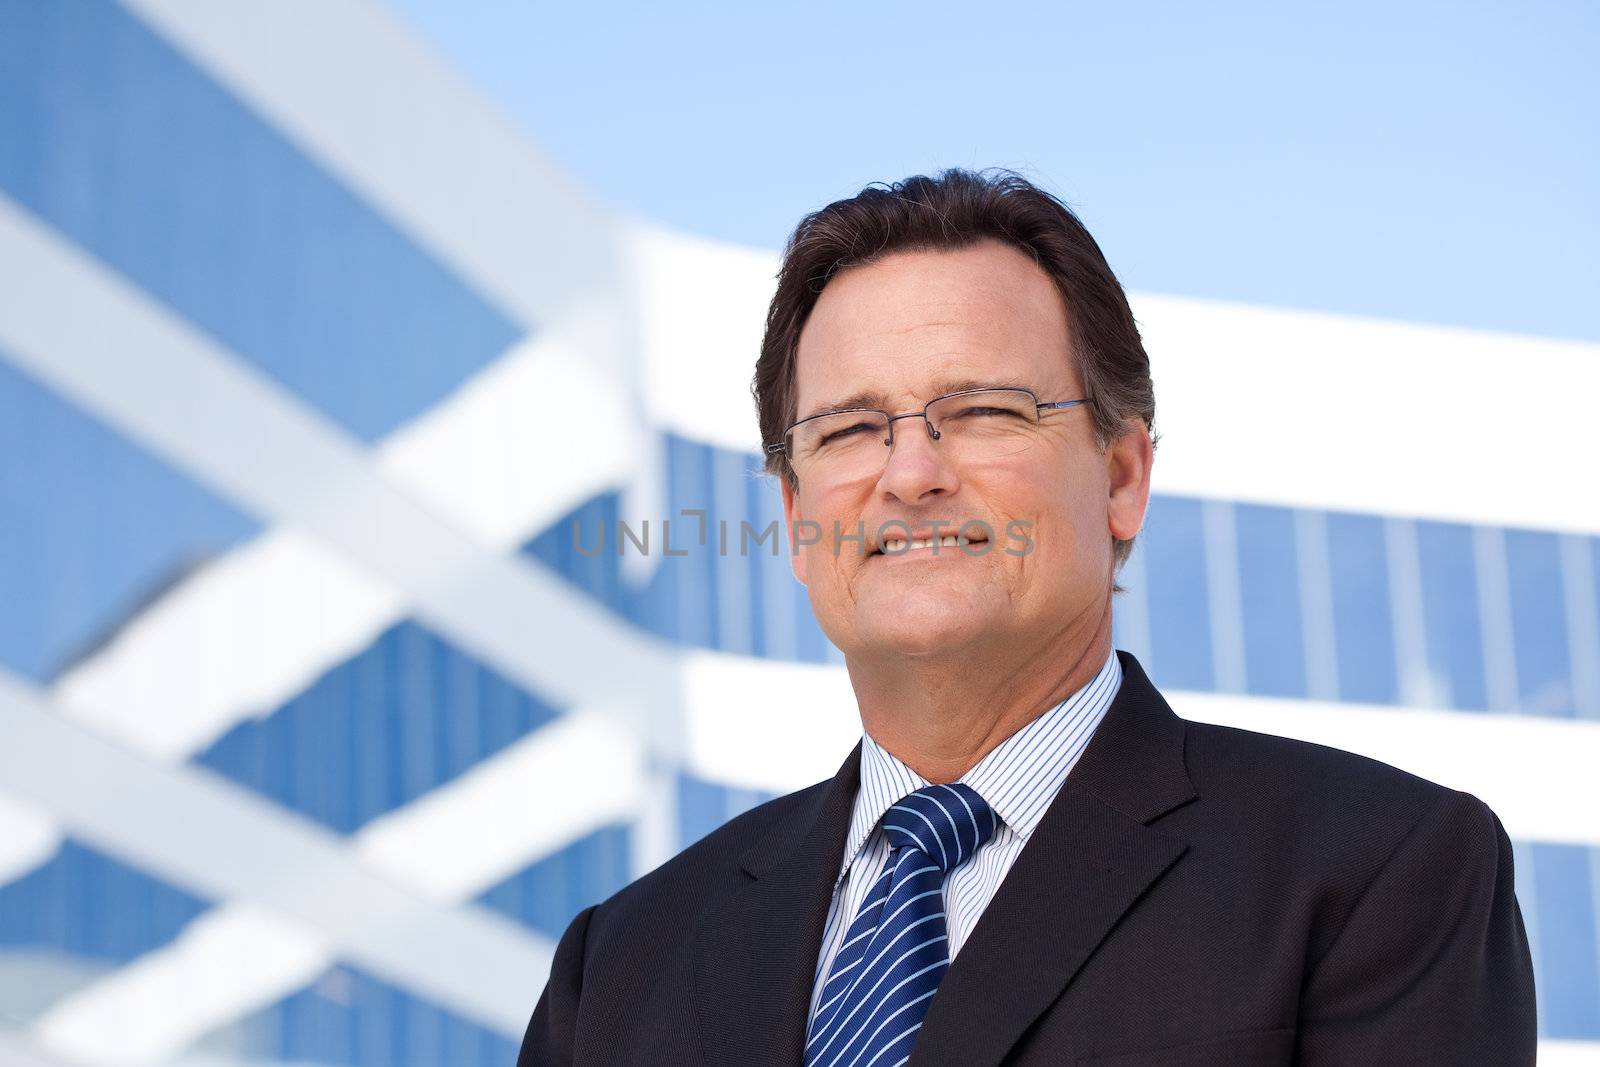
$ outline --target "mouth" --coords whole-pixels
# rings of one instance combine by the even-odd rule
[[[938,537],[930,535],[906,538],[889,537],[882,540],[874,549],[872,555],[891,557],[923,552],[934,556],[944,549],[963,549],[974,545],[987,546],[987,539],[980,537],[974,538],[959,534],[946,534]]]

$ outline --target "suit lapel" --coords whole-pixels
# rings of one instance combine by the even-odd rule
[[[715,1065],[800,1064],[815,969],[859,779],[859,743],[834,777],[805,805],[775,827],[742,857],[741,865],[750,879],[707,907],[701,917],[697,939],[695,998],[707,1062]]]
[[[1119,652],[1124,673],[1123,685],[1091,741],[960,952],[932,1002],[911,1062],[917,1067],[948,1064],[975,1067],[998,1064],[1023,1032],[1051,1005],[1130,906],[1186,851],[1186,843],[1146,825],[1195,796],[1183,762],[1183,727],[1132,657]]]
[[[1186,843],[1147,825],[1195,796],[1183,760],[1183,727],[1132,656],[1118,652],[1125,677],[1118,694],[1087,748],[971,935],[934,998],[913,1056],[915,1067],[989,1067],[1000,1062],[1024,1031],[1048,1008],[1129,908],[1186,851]],[[749,878],[703,911],[697,932],[694,997],[708,1064],[800,1064],[816,961],[859,779],[859,744],[832,780],[747,852],[740,863]]]

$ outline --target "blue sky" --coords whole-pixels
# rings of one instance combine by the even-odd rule
[[[507,0],[390,0],[573,175],[618,209],[705,235],[777,249],[802,213],[872,182],[951,165],[1014,167],[1062,196],[1082,215],[1129,288],[1600,341],[1600,3],[1095,4],[853,4],[543,5]]]

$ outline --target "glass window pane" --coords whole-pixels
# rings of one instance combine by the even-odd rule
[[[1332,591],[1340,699],[1368,703],[1395,703],[1398,695],[1385,536],[1382,519],[1368,515],[1329,513],[1327,519],[1329,563]]]
[[[1582,543],[1571,545],[1574,561],[1568,573],[1569,588],[1575,588],[1582,602],[1578,607],[1584,618],[1574,636],[1573,650],[1579,662],[1574,665],[1574,678],[1577,690],[1576,715],[1586,719],[1600,719],[1600,537],[1574,538]]]
[[[1571,716],[1573,711],[1569,651],[1559,541],[1555,534],[1510,529],[1505,535],[1506,557],[1519,704],[1520,710],[1535,714]]]
[[[1485,710],[1488,706],[1483,657],[1483,637],[1479,613],[1479,597],[1473,540],[1471,528],[1461,524],[1419,520],[1417,530],[1425,625],[1427,663],[1438,703],[1445,707],[1467,710]]]
[[[1597,972],[1597,950],[1591,850],[1586,847],[1537,843],[1529,848],[1533,859],[1541,969],[1538,992],[1546,1037],[1556,1039],[1600,1040],[1600,976]]]
[[[553,938],[559,938],[577,912],[608,897],[627,884],[631,877],[631,831],[624,825],[612,825],[600,829],[540,859],[479,895],[479,903],[520,921]]]
[[[619,583],[618,545],[621,540],[619,528],[619,494],[613,491],[597,495],[574,508],[528,541],[521,551],[594,597],[613,610],[640,622],[640,605],[632,590]],[[629,553],[636,551],[629,541]],[[638,525],[630,519],[630,526]]]
[[[1152,496],[1143,531],[1144,559],[1149,587],[1150,636],[1152,649],[1152,680],[1158,685],[1182,689],[1209,690],[1214,688],[1213,662],[1204,543],[1202,509],[1197,499],[1166,496]]]
[[[663,517],[671,526],[662,525],[662,544],[652,546],[652,552],[658,554],[658,583],[664,578],[672,588],[671,603],[675,608],[668,636],[686,645],[704,648],[715,647],[717,596],[712,553],[699,544],[700,519],[680,514],[685,509],[697,509],[710,514],[713,508],[712,448],[674,435],[667,435],[669,483],[667,514]]]
[[[795,598],[794,605],[797,651],[797,659],[806,662],[824,663],[832,660],[837,653],[823,632],[810,605],[808,597],[803,587]]]
[[[798,659],[797,621],[805,607],[804,590],[793,576],[790,541],[785,527],[780,486],[777,481],[760,481],[753,484],[754,500],[752,524],[754,529],[749,546],[751,567],[759,574],[759,581],[755,583],[760,598],[757,613],[760,641],[756,649],[757,655],[784,660]],[[758,547],[754,541],[772,523],[776,523],[777,549],[774,555],[770,541]]]
[[[739,522],[750,517],[747,508],[747,483],[753,479],[756,457],[742,451],[711,447],[715,492],[706,517],[706,545],[703,550],[708,555],[715,574],[716,599],[717,649],[745,655],[753,653],[752,572],[748,561],[740,555],[738,538]]]
[[[686,848],[726,822],[728,787],[706,780],[685,772],[678,772],[677,777],[677,792],[679,845]]]
[[[1235,510],[1247,674],[1250,692],[1264,695],[1302,697],[1307,694],[1294,520],[1293,513],[1286,508],[1239,504]]]
[[[1147,672],[1152,669],[1153,658],[1150,648],[1149,621],[1150,592],[1144,558],[1146,537],[1142,534],[1135,538],[1133,549],[1117,576],[1117,581],[1125,591],[1115,597],[1113,609],[1113,643],[1115,648],[1127,651],[1135,657]]]
[[[0,961],[11,963],[25,954],[78,961],[122,965],[170,942],[189,922],[207,910],[211,903],[68,838],[50,859],[0,887]],[[8,1006],[27,990],[7,987],[0,995]],[[60,981],[70,989],[73,980],[64,973]]]

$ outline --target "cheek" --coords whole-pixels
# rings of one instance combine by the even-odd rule
[[[1020,560],[1031,577],[1060,573],[1065,567],[1070,567],[1077,554],[1078,534],[1071,514],[1058,502],[1044,503],[1032,518],[1033,525],[1027,534],[1033,542],[1031,552]]]
[[[861,507],[858,495],[847,488],[824,491],[800,497],[796,518],[798,537],[814,542],[801,548],[808,584],[819,589],[836,580],[844,565],[860,554],[860,548],[854,540],[842,541],[835,547],[834,534],[836,527],[842,534],[853,537],[859,530]]]
[[[1016,570],[1029,582],[1095,569],[1098,554],[1109,553],[1109,533],[1104,534],[1107,544],[1103,547],[1097,539],[1108,528],[1103,505],[1097,510],[1095,497],[1089,493],[1068,495],[1059,491],[1042,492],[1038,486],[1027,497],[1013,498],[1016,506],[1005,510],[1008,517],[1026,520],[1032,524],[1025,532],[1032,545],[1025,554],[1016,558]],[[1051,488],[1067,484],[1068,473],[1052,472],[1051,477],[1062,479],[1051,483]],[[1019,545],[1018,541],[1011,539],[1008,544]]]

